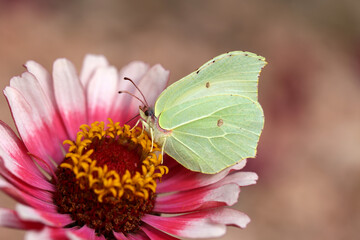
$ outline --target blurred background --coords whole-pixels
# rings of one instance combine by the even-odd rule
[[[254,52],[265,57],[269,63],[262,72],[259,84],[259,100],[264,108],[266,120],[264,132],[261,138],[257,158],[249,160],[247,170],[255,171],[259,176],[258,185],[243,188],[236,207],[250,216],[252,221],[245,230],[228,227],[228,233],[222,239],[271,240],[296,239],[358,239],[360,226],[360,1],[315,0],[311,1],[297,0],[258,0],[248,1],[228,0],[216,1],[210,0],[124,1],[120,0],[100,1],[91,0],[65,1],[44,0],[40,1],[0,0],[0,88],[4,90],[12,76],[21,74],[25,69],[21,66],[29,59],[35,60],[50,70],[55,59],[61,57],[69,58],[80,70],[85,53],[104,54],[109,62],[119,68],[133,60],[142,60],[151,64],[160,63],[171,72],[171,83],[188,74],[213,57],[230,50],[244,50]],[[5,97],[0,97],[1,120],[14,127]],[[23,231],[0,228],[0,239],[22,239]],[[8,197],[1,193],[0,206],[14,207],[14,202]]]

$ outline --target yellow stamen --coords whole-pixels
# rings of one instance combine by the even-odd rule
[[[93,189],[98,196],[98,201],[102,202],[104,198],[108,196],[119,200],[120,198],[125,197],[131,200],[136,196],[148,199],[150,192],[156,193],[156,180],[160,179],[164,174],[168,173],[168,168],[162,165],[162,156],[159,148],[156,143],[152,143],[148,135],[140,127],[130,128],[129,124],[122,127],[118,122],[114,123],[110,118],[106,130],[104,122],[94,122],[90,126],[85,124],[80,126],[80,130],[77,134],[75,141],[66,140],[62,143],[70,146],[68,152],[65,156],[67,160],[61,164],[60,167],[71,169],[74,173],[79,182],[81,188],[83,189],[87,187]],[[87,148],[95,139],[100,141],[105,138],[118,139],[127,139],[135,144],[142,145],[142,151],[148,155],[142,160],[141,173],[137,172],[132,176],[128,170],[121,176],[114,170],[109,170],[106,164],[102,166],[97,166],[95,159],[91,159],[90,156],[94,151],[93,149],[87,150]]]

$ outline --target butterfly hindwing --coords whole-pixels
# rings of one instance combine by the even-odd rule
[[[248,157],[254,157],[256,153],[256,148],[263,125],[263,113],[260,105],[249,98],[237,95],[215,95],[185,102],[162,113],[159,119],[159,124],[163,127],[171,129],[171,133],[167,138],[164,151],[188,169],[205,173],[215,173]]]

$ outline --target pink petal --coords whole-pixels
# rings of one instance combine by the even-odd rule
[[[53,83],[51,77],[51,76],[47,70],[41,65],[34,61],[27,61],[25,65],[27,71],[34,75],[35,77],[38,81],[42,89],[47,97],[51,100],[51,102],[55,103],[55,98],[54,94]]]
[[[130,78],[138,86],[140,81],[149,69],[149,65],[139,61],[135,61],[130,63],[120,70],[119,77],[119,82],[118,91],[126,91],[137,96],[139,95],[138,91],[134,85],[130,82],[124,79],[124,77]],[[121,125],[123,124],[133,117],[139,114],[138,106],[141,104],[139,101],[137,107],[130,108],[130,103],[132,102],[134,97],[126,93],[123,93],[118,96],[116,100],[113,104],[113,112],[120,114],[114,119],[119,119]],[[140,94],[140,99],[143,99],[141,95]]]
[[[43,201],[37,198],[32,196],[25,192],[19,190],[15,188],[11,188],[11,185],[8,184],[4,187],[4,183],[2,183],[4,189],[10,191],[6,192],[11,196],[19,200],[17,201],[33,208],[37,211],[42,212],[40,211],[48,212],[52,214],[58,214],[57,209],[53,202]]]
[[[70,231],[67,232],[67,237],[71,240],[87,240],[85,239],[80,237],[74,234]]]
[[[25,205],[30,206],[36,210],[37,211],[42,212],[40,211],[47,212],[50,214],[54,214],[57,215],[58,213],[55,206],[54,206],[52,202],[49,202],[43,201],[26,193],[21,191],[16,191],[15,189],[11,189],[13,190],[11,193],[14,198],[16,197],[18,198],[20,203],[24,203]]]
[[[0,142],[0,160],[1,164],[0,168],[9,172],[18,178],[26,182],[31,183],[36,183],[36,187],[42,189],[51,191],[53,189],[51,184],[47,181],[46,181],[44,176],[39,170],[27,153],[27,149],[22,142],[10,128],[4,123],[0,120],[0,133],[1,137]]]
[[[53,82],[49,73],[39,64],[33,61],[28,61],[25,65],[28,71],[22,74],[21,77],[15,77],[10,81],[10,86],[18,90],[24,98],[27,103],[34,109],[32,117],[39,115],[39,119],[35,119],[36,121],[33,127],[43,131],[47,131],[51,137],[50,139],[42,139],[47,143],[47,147],[44,151],[48,151],[47,155],[57,162],[62,161],[63,156],[58,149],[59,145],[62,146],[62,142],[66,139],[68,139],[67,133],[65,129],[61,118],[59,114],[55,99],[54,92]],[[39,120],[46,128],[40,128]],[[38,155],[35,151],[33,154]],[[17,120],[15,117],[15,123]]]
[[[165,232],[178,236],[190,238],[202,238],[219,237],[225,234],[226,230],[226,225],[229,225],[244,228],[248,224],[250,220],[248,216],[236,210],[227,208],[217,208],[214,209],[176,216],[170,217],[166,217],[151,215],[146,215],[141,219],[148,224]]]
[[[126,98],[122,99],[122,106],[126,106],[127,115],[124,116],[126,120],[128,120],[139,114],[139,107],[145,104],[146,101],[150,106],[154,106],[154,104],[159,95],[164,89],[167,83],[169,76],[169,71],[165,70],[161,65],[157,64],[149,69],[140,79],[135,80],[130,77],[135,83],[143,94],[144,98],[139,91],[132,86],[129,86],[130,90],[127,90],[139,98],[144,101],[144,104],[134,97]],[[125,96],[125,93],[121,94]]]
[[[150,240],[150,239],[146,234],[141,231],[135,234],[127,234],[128,239],[131,240]]]
[[[165,88],[167,84],[169,77],[169,71],[164,69],[160,64],[157,64],[152,67],[147,72],[142,78],[138,85],[138,88],[142,91],[145,96],[149,106],[154,106],[156,100],[160,94]],[[139,106],[139,102],[135,99],[134,98],[131,104],[135,106]],[[141,97],[140,93],[135,94],[139,97]]]
[[[141,228],[147,235],[151,240],[173,240],[178,239],[156,229],[147,224],[143,224],[141,227]]]
[[[75,68],[71,62],[65,59],[59,59],[54,62],[53,71],[54,86],[55,94],[55,98],[57,102],[59,110],[68,133],[70,139],[75,139],[77,131],[82,124],[87,123],[86,114],[86,107],[84,90],[82,85],[77,75]]]
[[[123,81],[124,77],[130,78],[134,83],[138,84],[139,82],[150,68],[149,65],[143,62],[139,61],[133,61],[128,64],[122,68],[119,72],[119,81]],[[121,87],[126,87],[118,90],[126,90],[135,93],[136,89],[132,84],[128,84],[128,81],[124,81],[124,83],[127,82]]]
[[[22,220],[29,221],[33,221],[40,222],[46,225],[54,227],[63,227],[73,222],[72,218],[67,214],[62,214],[45,211],[41,211],[21,204],[16,205],[16,211],[18,215]]]
[[[88,117],[90,123],[97,121],[102,121],[106,122],[109,117],[116,121],[118,120],[113,118],[119,115],[119,112],[113,110],[113,105],[115,101],[119,98],[118,90],[118,75],[117,70],[113,67],[99,67],[95,72],[92,78],[90,79],[87,90]]]
[[[13,210],[8,209],[0,208],[0,225],[1,227],[5,227],[19,229],[41,229],[44,225],[38,222],[30,221],[24,221],[18,217],[18,214]]]
[[[123,69],[120,73],[120,84],[119,91],[127,91],[132,94],[145,101],[139,90],[136,89],[134,85],[127,81],[122,79],[125,77],[130,78],[137,86],[144,95],[145,98],[151,107],[153,105],[158,96],[165,87],[167,83],[169,75],[169,71],[165,70],[161,65],[155,65],[149,69],[148,65],[141,62],[132,62]],[[114,105],[114,111],[117,112],[116,110],[117,108],[122,115],[120,118],[120,124],[123,118],[125,122],[130,119],[139,114],[139,106],[144,105],[139,100],[126,93],[122,93],[118,101]],[[125,106],[126,111],[123,110]]]
[[[36,198],[44,202],[52,202],[52,194],[47,191],[42,191],[44,190],[37,189],[25,184],[25,183],[18,181],[14,181],[10,183],[5,180],[1,178],[0,179],[0,189],[4,192],[18,201],[22,203],[27,204],[26,199],[24,199],[23,194],[26,194]],[[3,172],[0,172],[1,176]]]
[[[123,233],[119,232],[113,232],[114,235],[117,240],[128,240],[128,239]]]
[[[140,231],[139,232],[132,234],[131,233],[124,235],[123,233],[119,232],[113,232],[116,239],[121,240],[149,240],[149,238],[144,232]]]
[[[93,55],[89,54],[85,56],[83,63],[82,69],[80,75],[80,80],[82,84],[86,89],[87,87],[89,82],[97,68],[101,67],[105,67],[109,65],[107,60],[104,56],[100,55]]]
[[[216,186],[232,183],[234,183],[238,185],[239,186],[246,186],[256,184],[256,182],[258,179],[258,177],[256,173],[250,172],[235,172],[230,174],[220,181],[216,183]]]
[[[33,61],[29,61],[24,65],[27,69],[35,78],[37,82],[40,86],[40,89],[36,84],[30,85],[33,82],[28,79],[24,85],[23,83],[25,89],[21,90],[17,88],[25,97],[28,102],[29,96],[31,99],[31,95],[35,95],[35,104],[40,100],[40,104],[44,104],[45,102],[49,102],[45,109],[44,105],[40,105],[40,110],[44,108],[43,113],[44,113],[42,118],[46,123],[47,129],[50,133],[52,137],[50,142],[46,140],[47,144],[51,143],[54,145],[53,148],[49,147],[49,154],[53,160],[59,164],[63,159],[63,155],[59,154],[58,146],[61,145],[62,147],[62,142],[66,139],[68,139],[67,133],[65,129],[56,104],[54,92],[53,82],[51,77],[47,70],[39,64]],[[43,92],[45,100],[38,99],[40,95],[41,97]],[[40,90],[40,93],[33,93]],[[56,156],[60,156],[59,160]],[[28,75],[23,74],[23,77]],[[54,152],[54,155],[51,153]]]
[[[40,105],[41,97],[37,101],[32,101],[29,96],[25,97],[18,89],[11,87],[5,87],[4,93],[10,106],[13,117],[19,133],[25,144],[29,152],[41,158],[50,163],[49,158],[53,158],[57,160],[61,157],[62,153],[59,150],[60,143],[57,135],[53,134],[54,130],[50,127],[57,127],[55,126],[49,125],[49,118],[56,117],[49,112],[49,116]],[[11,82],[14,83],[22,79],[16,78],[18,79],[13,78]],[[29,93],[31,90],[27,88]],[[46,105],[46,101],[42,104]],[[35,94],[38,91],[34,91]]]
[[[25,240],[68,240],[71,238],[68,238],[66,234],[68,231],[68,230],[60,228],[56,228],[46,227],[39,231],[27,231],[26,235],[25,236]]]
[[[154,212],[169,213],[177,213],[188,212],[208,208],[212,208],[226,205],[230,206],[236,203],[240,192],[240,188],[235,184],[225,184],[227,185],[218,186],[212,185],[205,187],[197,189],[186,191],[178,192],[174,194],[162,196],[158,196],[155,205]]]
[[[46,113],[45,111],[45,119],[47,119],[47,126],[50,126],[49,129],[52,134],[53,143],[57,144],[54,146],[57,147],[60,141],[60,146],[64,140],[68,138],[67,133],[65,129],[56,103],[55,96],[53,81],[48,71],[42,66],[36,62],[32,61],[28,61],[25,65],[26,69],[34,76],[41,87],[41,89],[36,86],[30,86],[28,82],[25,87],[25,91],[21,91],[22,95],[25,92],[34,92],[39,89],[43,92],[47,101],[51,102],[50,107],[49,105]],[[38,99],[39,94],[34,94],[36,99]],[[51,157],[57,162],[60,162],[53,157]],[[40,107],[43,108],[42,104]],[[43,103],[43,101],[40,102]]]
[[[157,186],[157,193],[171,192],[176,191],[182,191],[196,188],[209,185],[219,181],[229,174],[229,173],[233,171],[242,169],[246,164],[246,160],[242,160],[242,161],[232,166],[227,168],[220,172],[216,174],[204,174],[196,172],[191,171],[183,167],[179,164],[177,164],[173,167],[169,169],[169,174],[165,175],[162,180]],[[173,164],[170,162],[175,160],[168,158],[164,159],[164,164],[168,165],[168,161],[171,166]]]
[[[81,238],[79,239],[96,240],[105,240],[104,236],[102,235],[98,237],[99,236],[96,236],[95,230],[90,228],[85,225],[85,226],[82,227],[78,229],[72,228],[68,235],[69,235],[70,239],[76,239]]]

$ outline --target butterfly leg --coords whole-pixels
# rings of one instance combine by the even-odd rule
[[[154,151],[153,150],[154,137],[153,130],[154,129],[150,128],[150,133],[152,142],[151,143],[151,148],[150,152]]]
[[[166,143],[166,139],[167,139],[166,137],[163,143],[161,151],[162,157],[161,164],[163,164],[164,148]]]
[[[144,133],[145,125],[142,119],[140,119],[138,120],[142,122],[142,130],[141,135]]]
[[[136,123],[131,129],[131,130],[135,129],[138,125],[140,121],[140,118]],[[144,127],[143,126],[143,128],[144,128]]]

